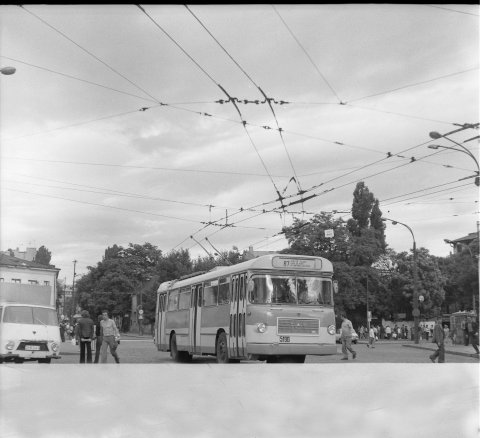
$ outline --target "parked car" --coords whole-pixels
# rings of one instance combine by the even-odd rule
[[[357,344],[359,337],[355,330],[353,328],[352,330],[352,343]],[[341,329],[338,329],[336,335],[336,341],[337,343],[341,343]]]

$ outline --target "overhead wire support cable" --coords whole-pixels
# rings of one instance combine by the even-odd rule
[[[292,37],[297,43],[300,48],[304,53],[310,62],[334,95],[338,101],[339,105],[343,103],[342,100],[326,78],[315,63],[312,58],[290,28],[286,22],[278,11],[275,5],[271,5],[273,9]]]
[[[87,54],[95,59],[106,67],[111,71],[121,77],[149,97],[157,102],[160,102],[149,93],[137,84],[132,81],[107,63],[91,52],[79,44],[62,32],[34,13],[29,10],[23,5],[17,5],[23,10],[30,14],[50,28],[59,34],[72,43]]]
[[[158,100],[154,98],[141,96],[135,94],[120,90],[101,84],[88,80],[71,75],[40,66],[23,61],[3,55],[0,55],[0,58],[3,58],[35,68],[42,70],[71,79],[72,79],[102,88],[119,93],[151,102],[158,103]]]
[[[355,102],[361,100],[386,94],[416,86],[421,85],[450,77],[461,74],[473,71],[479,69],[479,65],[462,71],[449,74],[441,76],[427,80],[415,83],[402,86],[392,89],[376,93],[358,98],[352,99],[345,103],[346,105],[352,102]]]

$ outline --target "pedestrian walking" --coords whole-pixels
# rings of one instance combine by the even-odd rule
[[[447,324],[444,324],[444,333],[445,345],[447,342],[451,342],[450,335],[450,330]]]
[[[347,319],[347,317],[343,314],[341,315],[342,321],[341,330],[342,352],[344,356],[341,360],[348,360],[348,351],[350,351],[354,360],[357,354],[352,347],[352,337],[353,327],[351,321]]]
[[[373,326],[371,326],[369,330],[369,342],[367,345],[367,347],[371,348],[375,348],[375,343],[376,333],[375,335],[376,328]]]
[[[103,340],[103,336],[102,331],[101,322],[103,318],[102,315],[98,315],[97,319],[97,323],[95,326],[96,343],[95,350],[95,356],[94,363],[98,363],[99,361],[100,355],[100,351],[102,344]]]
[[[478,324],[470,317],[468,317],[466,327],[468,335],[468,341],[473,347],[476,353],[479,354],[478,341]]]
[[[60,334],[62,343],[65,342],[65,336],[66,326],[64,321],[62,320],[59,325],[60,330]]]
[[[363,325],[361,325],[359,329],[359,331],[360,339],[364,339],[365,337],[365,330]]]
[[[76,339],[80,346],[80,363],[85,363],[85,351],[86,353],[86,359],[87,363],[92,363],[92,343],[94,339],[94,323],[92,319],[91,319],[87,310],[83,310],[76,326],[75,335]]]
[[[108,311],[104,310],[102,313],[102,317],[101,326],[103,337],[102,341],[101,350],[100,363],[107,363],[107,348],[109,348],[111,354],[114,358],[116,363],[120,363],[118,355],[116,351],[118,346],[120,335],[119,331],[114,321],[108,317]]]
[[[391,328],[388,324],[385,329],[386,339],[389,340],[391,336]]]
[[[433,335],[432,342],[437,344],[438,348],[433,354],[429,356],[430,360],[434,363],[438,357],[438,363],[444,363],[445,361],[444,333],[444,331],[441,322],[441,317],[437,317],[435,325],[433,331]]]

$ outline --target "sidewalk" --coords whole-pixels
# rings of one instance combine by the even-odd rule
[[[416,342],[402,339],[396,341],[394,340],[380,340],[375,343],[382,344],[398,344],[404,347],[414,348],[432,351],[438,350],[436,344],[430,341],[422,340],[419,341],[419,345],[414,343]],[[445,353],[475,358],[480,358],[479,354],[475,353],[474,348],[470,345],[466,346],[462,344],[463,345],[452,345],[450,342],[445,345]],[[361,344],[367,344],[368,342],[364,340],[359,340],[358,343]]]

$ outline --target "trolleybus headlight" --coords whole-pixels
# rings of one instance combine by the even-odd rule
[[[51,347],[52,351],[57,352],[59,347],[58,348],[58,344],[54,342],[51,345]]]
[[[327,329],[327,331],[330,335],[334,335],[335,333],[335,325],[329,325]]]
[[[14,341],[8,341],[6,345],[5,346],[7,350],[13,350],[15,345]]]
[[[258,332],[263,333],[265,333],[267,326],[266,328],[266,324],[262,323],[258,323],[257,326],[257,328]]]

